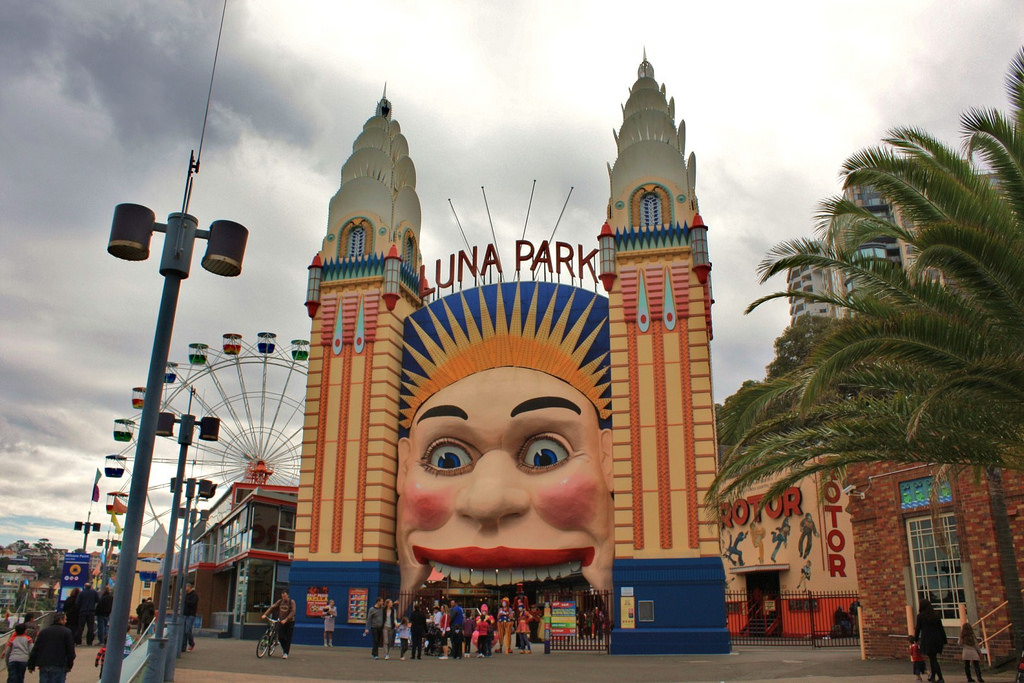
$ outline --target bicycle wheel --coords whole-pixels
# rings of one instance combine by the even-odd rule
[[[271,641],[268,635],[264,634],[258,642],[256,652],[257,658],[262,658],[270,652],[272,652],[271,645]]]
[[[270,641],[269,646],[269,651],[272,656],[277,648],[279,642],[276,632],[273,637]]]

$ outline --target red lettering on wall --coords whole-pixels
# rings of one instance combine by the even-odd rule
[[[763,499],[763,494],[755,494],[744,499],[740,499],[731,503],[722,503],[721,508],[721,521],[724,528],[731,528],[735,525],[743,525],[751,520],[752,510],[756,510]],[[782,516],[802,516],[803,512],[801,507],[802,495],[798,487],[790,487],[779,498],[769,501],[765,506],[770,518],[777,519]],[[753,515],[753,521],[760,521],[760,511]]]
[[[570,244],[562,242],[556,242],[556,272],[561,275],[562,269],[562,265],[564,264],[568,273],[571,277],[575,277],[572,261],[574,254],[574,250]]]
[[[499,274],[503,273],[502,267],[498,253],[493,244],[489,244],[486,249],[483,262],[481,266],[481,276],[485,276],[490,268],[494,267]]]
[[[595,262],[599,254],[599,250],[593,249],[584,257],[582,245],[577,245],[578,256],[577,261],[579,277],[582,280],[585,269],[589,269],[590,274],[592,279],[596,281],[598,278],[595,267]]]
[[[549,243],[545,239],[540,245],[535,254],[531,267],[531,271],[535,272],[540,267],[544,265],[549,273],[553,272],[551,258],[550,247]]]
[[[458,266],[458,278],[461,283],[464,278],[464,266],[474,278],[478,275],[477,260],[477,247],[472,247],[472,258],[464,252],[460,250],[458,254],[459,261]]]
[[[442,262],[439,258],[436,262],[435,275],[435,283],[438,288],[445,288],[453,286],[454,281],[455,261],[455,254],[451,254],[449,257],[448,280],[442,280]]]
[[[841,553],[845,547],[845,536],[839,528],[839,515],[843,510],[842,506],[838,504],[842,495],[839,483],[833,479],[826,483],[823,489],[823,495],[826,502],[822,507],[824,513],[827,530],[825,534],[825,542],[827,553],[827,563],[831,577],[845,577],[845,559]]]

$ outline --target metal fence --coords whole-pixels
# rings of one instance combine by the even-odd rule
[[[814,647],[858,646],[861,638],[857,628],[858,594],[854,592],[772,592],[726,592],[726,612],[732,644],[745,645],[804,645]]]
[[[608,591],[581,591],[548,597],[548,603],[554,605],[561,603],[560,613],[566,614],[566,605],[571,605],[575,612],[575,628],[566,628],[568,621],[557,623],[553,615],[550,645],[552,651],[575,651],[610,652],[611,629],[614,619],[612,593]]]

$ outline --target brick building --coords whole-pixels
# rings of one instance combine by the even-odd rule
[[[931,465],[907,466],[890,463],[889,467],[873,465],[851,468],[848,481],[855,486],[848,509],[852,518],[858,576],[861,589],[864,652],[868,658],[902,658],[906,656],[906,635],[911,632],[921,599],[929,599],[940,613],[954,653],[963,613],[973,624],[979,637],[997,632],[1009,623],[1006,601],[1009,590],[1019,590],[1019,576],[1024,567],[1024,473],[1003,472],[1003,485],[1018,574],[1007,581],[1000,566],[993,520],[990,483],[982,476],[975,477],[968,471],[946,483],[940,482],[935,492]],[[1005,630],[990,643],[993,660],[1015,653]],[[976,624],[983,618],[984,629]]]

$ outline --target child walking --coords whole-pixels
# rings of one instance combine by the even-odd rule
[[[3,652],[3,656],[7,663],[8,672],[7,683],[24,683],[28,659],[33,646],[33,640],[26,633],[26,627],[23,622],[14,626],[14,634],[8,642]]]
[[[925,672],[926,668],[925,664],[926,660],[925,656],[921,651],[920,647],[912,635],[908,635],[909,648],[910,658],[913,664],[913,673],[915,676],[915,681],[923,681],[922,676]]]
[[[409,644],[411,635],[411,626],[408,618],[403,617],[396,629],[396,635],[399,639],[400,643],[400,660],[404,661],[406,653],[409,648]]]
[[[980,662],[980,653],[976,636],[970,623],[966,621],[962,626],[960,637],[960,641],[962,648],[962,659],[964,663],[965,674],[968,682],[973,681],[970,670],[972,661],[976,678],[979,683],[984,683],[981,673]]]

